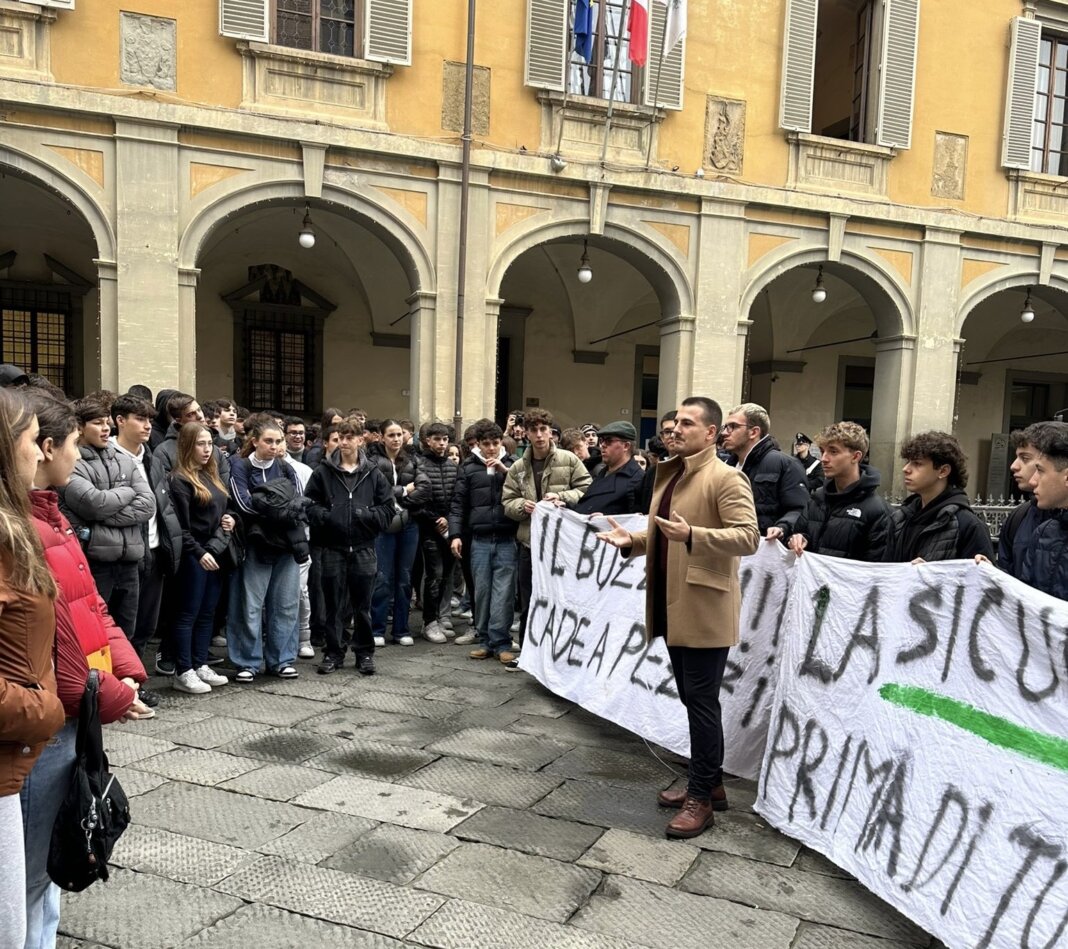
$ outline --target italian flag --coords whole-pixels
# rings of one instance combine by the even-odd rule
[[[628,20],[629,42],[629,60],[639,66],[644,66],[646,62],[649,48],[649,15],[648,0],[631,0]]]

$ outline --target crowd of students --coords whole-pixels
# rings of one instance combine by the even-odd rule
[[[327,409],[319,425],[271,411],[250,413],[225,398],[204,404],[181,391],[97,393],[72,403],[41,379],[0,391],[0,756],[0,946],[53,946],[59,917],[59,892],[44,870],[50,829],[72,773],[78,710],[89,669],[99,670],[102,722],[151,718],[158,699],[145,689],[146,664],[173,678],[174,689],[195,695],[264,675],[296,678],[300,660],[318,658],[319,675],[342,670],[351,651],[359,674],[374,675],[376,648],[413,645],[412,604],[423,614],[418,631],[427,641],[471,647],[468,656],[516,669],[532,592],[531,515],[543,501],[595,518],[648,511],[658,460],[673,455],[675,412],[665,415],[648,452],[638,452],[637,432],[627,420],[561,430],[545,409],[513,414],[504,429],[484,418],[457,435],[442,422],[369,419],[364,411]],[[1015,435],[1017,483],[1032,495],[1009,519],[995,555],[986,526],[971,510],[965,492],[968,464],[955,438],[939,431],[915,435],[901,449],[909,498],[894,510],[879,496],[880,475],[867,464],[868,434],[852,421],[830,425],[814,441],[795,439],[803,459],[780,451],[764,408],[748,403],[735,407],[721,426],[719,452],[748,476],[761,535],[793,549],[869,561],[925,561],[974,557],[993,561],[1029,584],[1061,598],[1068,595],[1068,424],[1043,422]]]

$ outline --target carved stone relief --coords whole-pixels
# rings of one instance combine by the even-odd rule
[[[443,67],[443,95],[441,121],[442,128],[448,131],[463,132],[465,97],[465,64],[445,60]],[[477,135],[485,135],[489,133],[490,117],[490,84],[491,72],[489,68],[475,65],[473,72],[472,110],[472,132]]]
[[[968,143],[967,136],[936,131],[935,138],[932,186],[931,192],[933,196],[937,197],[960,200],[964,198]]]
[[[131,13],[121,12],[121,81],[125,84],[144,86],[166,91],[175,91],[177,74],[176,37],[176,20]]]
[[[727,175],[738,175],[742,173],[745,130],[745,120],[746,102],[709,95],[706,101],[706,115],[704,164],[715,172]]]

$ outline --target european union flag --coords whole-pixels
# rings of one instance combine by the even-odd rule
[[[575,41],[575,51],[589,64],[592,60],[593,52],[594,30],[593,11],[591,5],[592,0],[576,0],[574,25]]]

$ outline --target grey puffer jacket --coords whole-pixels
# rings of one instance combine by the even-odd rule
[[[156,513],[156,502],[142,466],[130,456],[108,445],[101,449],[80,447],[81,458],[76,464],[69,483],[59,490],[60,507],[78,534],[88,527],[88,541],[82,540],[87,559],[103,563],[118,562],[139,562],[145,555],[144,524]]]
[[[516,540],[530,547],[530,515],[525,510],[525,501],[535,501],[547,494],[554,493],[564,505],[573,505],[583,497],[593,480],[581,460],[572,453],[562,448],[552,447],[544,460],[540,491],[534,482],[533,465],[533,452],[529,451],[509,469],[502,491],[502,501],[505,513],[511,519],[519,522]]]

